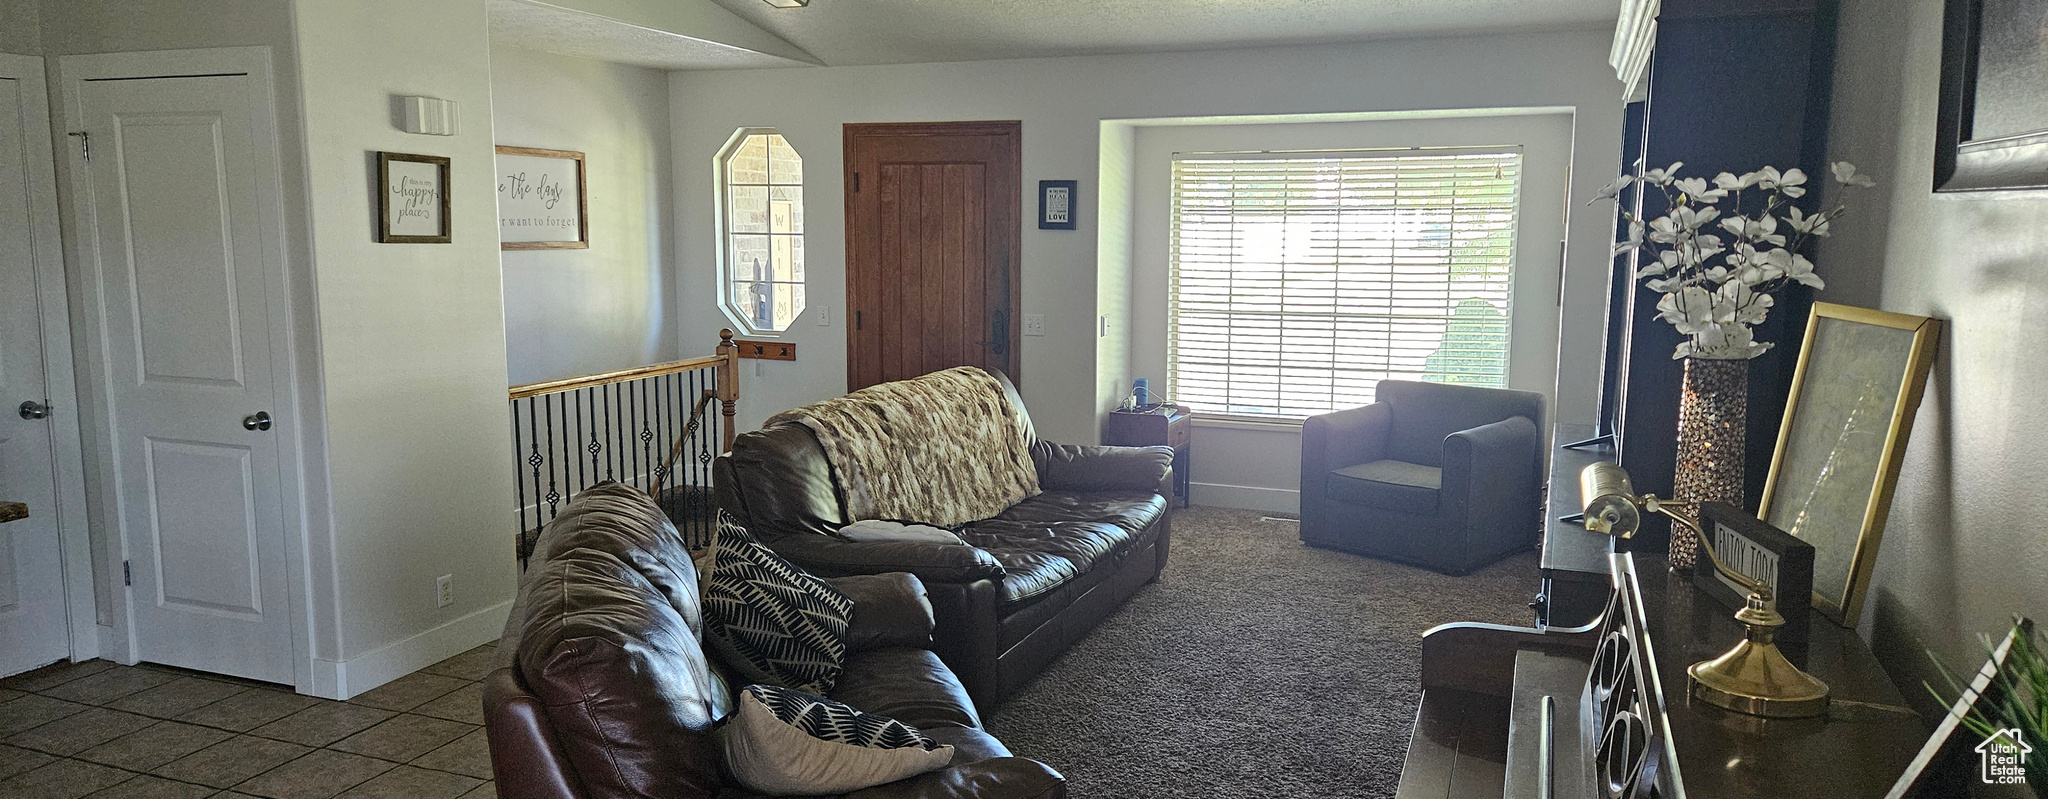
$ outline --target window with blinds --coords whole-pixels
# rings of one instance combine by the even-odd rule
[[[1372,403],[1377,382],[1390,378],[1492,386],[1507,384],[1512,285],[1522,156],[1519,150],[1419,150],[1275,154],[1178,154],[1173,162],[1170,255],[1169,381],[1173,398],[1199,413],[1257,417],[1300,417]]]

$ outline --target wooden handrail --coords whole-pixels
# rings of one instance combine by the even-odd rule
[[[635,379],[681,372],[722,365],[726,359],[723,355],[711,355],[591,375],[531,383],[508,388],[508,399],[515,400],[535,396],[598,386]]]

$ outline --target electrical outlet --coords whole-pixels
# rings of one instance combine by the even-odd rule
[[[1030,336],[1046,336],[1045,327],[1046,319],[1044,314],[1024,314],[1023,335]]]
[[[454,603],[454,592],[452,575],[441,575],[436,582],[436,586],[438,606],[444,608]]]
[[[1106,314],[1099,317],[1098,332],[1098,337],[1107,337],[1109,325],[1109,318]]]

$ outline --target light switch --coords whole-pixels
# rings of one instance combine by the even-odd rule
[[[820,305],[815,308],[817,316],[817,326],[830,326],[830,321],[829,306],[824,305]]]
[[[1023,335],[1030,336],[1045,336],[1045,314],[1025,314]]]

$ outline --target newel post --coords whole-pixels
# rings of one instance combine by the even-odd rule
[[[739,349],[733,340],[734,332],[728,328],[720,331],[721,342],[716,349],[716,354],[723,359],[717,368],[717,394],[721,404],[722,419],[721,423],[723,451],[730,452],[736,435],[736,404],[739,394]]]

